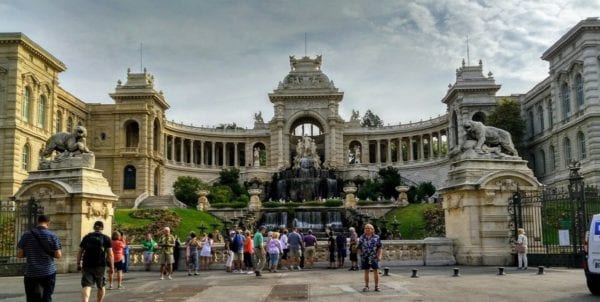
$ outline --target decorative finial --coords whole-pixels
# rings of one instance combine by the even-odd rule
[[[466,63],[465,64],[465,60],[463,57],[462,62],[462,67],[465,67]]]
[[[493,74],[490,70],[488,73],[488,77],[490,77],[490,79],[493,75]]]
[[[452,84],[450,82],[448,85],[449,90],[452,86]]]
[[[120,86],[122,85],[122,81],[120,79],[117,81],[117,85]]]
[[[131,71],[129,67],[127,70],[127,74],[130,74]]]
[[[482,65],[482,61],[483,60],[479,59],[479,64],[480,68]]]

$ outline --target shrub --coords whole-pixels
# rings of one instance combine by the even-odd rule
[[[328,199],[322,204],[326,207],[338,207],[343,205],[343,201],[336,199]]]
[[[423,215],[425,220],[425,226],[426,236],[439,237],[445,236],[445,213],[441,203],[436,206],[428,209],[424,211]]]
[[[206,184],[199,179],[195,177],[187,176],[179,176],[173,184],[174,194],[177,199],[189,206],[193,207],[197,205],[198,197],[199,197],[198,192],[201,189],[206,187]]]

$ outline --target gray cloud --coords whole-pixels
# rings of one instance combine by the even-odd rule
[[[340,111],[347,118],[353,108],[363,112],[372,108],[387,123],[414,121],[445,113],[445,107],[440,102],[446,91],[447,84],[454,81],[454,71],[466,54],[466,36],[469,35],[471,64],[482,58],[486,72],[491,69],[502,86],[501,94],[523,93],[547,75],[547,63],[539,60],[540,54],[577,22],[591,15],[599,15],[600,4],[593,1],[523,1],[517,0],[495,1],[440,0],[418,1],[179,1],[23,1],[0,4],[0,13],[3,17],[3,31],[22,31],[67,64],[68,69],[61,77],[61,85],[84,101],[111,103],[108,93],[112,92],[118,79],[125,79],[128,66],[135,71],[140,69],[139,44],[143,43],[143,64],[156,78],[157,89],[163,90],[171,106],[167,118],[203,126],[233,121],[242,126],[252,126],[252,113],[261,110],[267,121],[274,113],[267,95],[289,71],[288,55],[304,56],[304,33],[308,34],[308,55],[323,54],[323,71],[346,93]]]

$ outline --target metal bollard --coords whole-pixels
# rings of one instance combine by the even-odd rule
[[[498,267],[498,274],[496,275],[506,275],[504,271],[504,267]]]
[[[544,267],[542,266],[538,266],[538,273],[536,274],[541,275],[545,274],[544,273]]]
[[[411,278],[419,278],[418,274],[418,270],[416,269],[412,269],[412,273]]]
[[[459,269],[460,268],[454,268],[453,270],[454,272],[453,277],[458,277],[460,276]]]
[[[386,267],[384,268],[384,272],[383,276],[389,276],[389,267]]]

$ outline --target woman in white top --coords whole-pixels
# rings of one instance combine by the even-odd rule
[[[206,270],[208,270],[210,262],[212,250],[213,241],[213,237],[212,233],[209,233],[207,237],[206,236],[202,242],[202,248],[200,253],[201,261],[201,269]]]
[[[527,253],[528,239],[523,228],[519,228],[518,231],[518,235],[516,248],[518,256],[518,269],[528,270],[526,269],[528,268]]]

